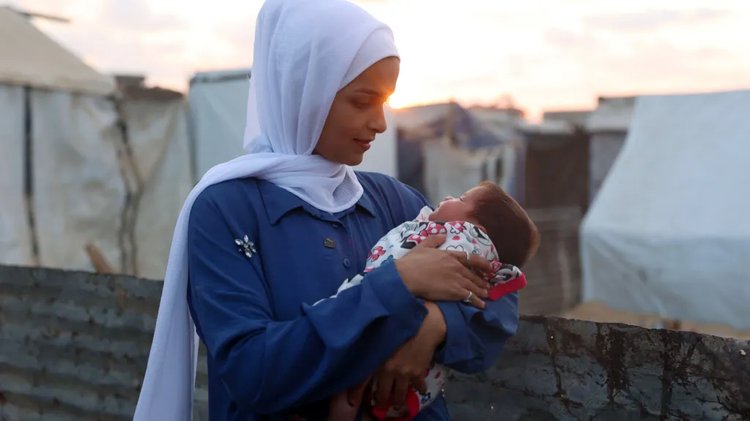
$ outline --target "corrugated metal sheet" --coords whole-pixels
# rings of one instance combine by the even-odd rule
[[[105,276],[80,272],[0,266],[0,400],[0,420],[52,419],[103,420],[132,418],[148,356],[162,283],[123,276]],[[199,388],[196,394],[196,419],[205,419],[207,400],[205,358],[201,358],[198,377]]]
[[[695,419],[746,419],[750,414],[747,384],[750,342],[695,334],[541,317],[524,317],[516,337],[510,340],[496,365],[483,374],[469,376],[451,372],[446,398],[455,419],[638,419]],[[0,420],[126,420],[132,417],[147,358],[162,283],[123,276],[107,276],[57,270],[0,266]],[[558,243],[548,238],[556,225],[566,239],[576,215],[560,211],[550,214],[531,212],[536,222],[547,235],[547,249]],[[206,375],[205,364],[199,365],[195,420],[207,420]],[[546,297],[556,294],[552,286],[543,284],[539,270],[530,265],[526,271]]]

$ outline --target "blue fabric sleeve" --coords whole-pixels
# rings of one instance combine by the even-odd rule
[[[438,305],[442,312],[446,322],[447,330],[446,338],[442,347],[434,354],[437,362],[464,373],[475,373],[485,370],[495,363],[506,340],[515,334],[518,326],[518,297],[516,292],[502,297],[495,301],[485,301],[487,307],[483,310],[460,302],[439,302]]]
[[[211,361],[232,400],[243,410],[261,414],[270,414],[328,397],[362,381],[379,367],[404,342],[416,334],[426,314],[424,306],[408,292],[392,262],[367,275],[367,281],[315,306],[302,305],[299,317],[284,321],[274,320],[273,304],[263,276],[262,263],[258,254],[249,259],[236,250],[228,224],[231,219],[210,200],[201,195],[193,206],[188,230],[189,282],[189,297],[190,309]]]

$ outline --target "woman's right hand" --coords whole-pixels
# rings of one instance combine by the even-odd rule
[[[483,309],[486,305],[482,299],[488,296],[489,283],[476,273],[490,273],[491,267],[489,261],[477,255],[471,255],[461,252],[446,251],[437,249],[445,240],[445,235],[434,235],[426,238],[410,252],[400,259],[395,261],[396,268],[407,287],[413,295],[431,301],[463,301],[471,295],[471,304],[478,308]]]

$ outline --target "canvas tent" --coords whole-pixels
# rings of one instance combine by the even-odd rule
[[[483,180],[489,179],[499,184],[515,197],[520,199],[523,169],[523,142],[515,127],[516,120],[507,116],[502,109],[488,109],[474,110],[466,109],[455,103],[446,103],[421,106],[397,110],[396,121],[399,129],[398,150],[398,176],[400,180],[418,189],[433,203],[437,203],[446,196],[459,194]]]
[[[175,216],[191,184],[184,108],[181,101],[168,103],[141,99],[118,99],[114,79],[97,72],[38,30],[27,20],[9,9],[0,8],[0,196],[0,263],[89,270],[93,268],[90,246],[98,251],[115,272],[162,277]]]
[[[112,94],[115,90],[114,80],[110,77],[100,74],[38,30],[25,18],[8,8],[0,7],[0,77],[0,81],[7,85],[24,86],[82,93],[101,96]]]
[[[199,72],[191,79],[188,99],[191,117],[190,122],[195,174],[198,179],[209,169],[216,164],[227,161],[244,153],[242,146],[247,99],[249,85],[250,69],[238,69],[225,71]]]
[[[33,27],[28,21],[7,8],[0,8],[0,166],[0,192],[2,196],[0,218],[0,257],[5,264],[43,264],[60,267],[79,267],[82,262],[71,254],[73,249],[84,249],[75,237],[82,235],[96,236],[100,247],[108,259],[120,262],[115,233],[98,232],[102,225],[94,226],[89,222],[95,219],[115,227],[119,226],[117,197],[124,198],[124,191],[115,157],[114,130],[108,130],[116,121],[113,104],[105,98],[114,92],[115,86],[112,78],[99,74]],[[76,216],[62,224],[53,214],[70,212]],[[54,244],[72,235],[68,247],[58,248]],[[81,188],[84,184],[92,188],[92,194],[83,194]]]
[[[191,79],[189,95],[191,135],[195,160],[195,174],[198,179],[212,166],[231,159],[244,153],[242,146],[246,116],[247,97],[249,85],[250,69],[199,72]],[[373,171],[396,176],[396,131],[392,124],[393,118],[389,110],[386,114],[389,129],[379,135],[362,162],[356,169],[362,171]]]
[[[590,136],[588,175],[589,182],[588,191],[588,204],[592,202],[597,194],[612,165],[620,152],[626,137],[632,116],[635,97],[603,97],[599,99],[597,108],[586,118],[585,127]]]
[[[694,95],[650,96],[638,98],[626,142],[585,218],[581,229],[584,299],[602,301],[615,308],[679,319],[726,324],[739,329],[750,329],[750,272],[746,269],[750,256],[750,118],[750,91]]]

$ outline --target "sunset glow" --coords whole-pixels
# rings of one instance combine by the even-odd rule
[[[364,0],[357,2],[393,28],[402,59],[401,76],[391,104],[395,107],[453,99],[466,104],[490,104],[509,94],[517,105],[536,118],[544,109],[593,108],[598,95],[687,92],[750,88],[750,2],[739,0],[720,0],[709,3],[693,0],[606,2],[591,0],[538,0],[526,2],[419,0]],[[146,74],[150,83],[186,92],[189,77],[197,71],[251,67],[254,20],[262,2],[255,0],[215,0],[209,4],[192,0],[179,3],[163,0],[9,0],[12,7],[72,18],[70,25],[38,20],[35,24],[102,72]]]

